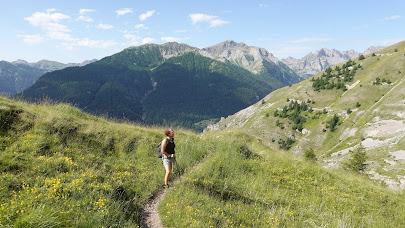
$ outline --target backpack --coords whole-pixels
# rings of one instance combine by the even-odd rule
[[[162,158],[163,156],[162,151],[161,153],[161,149],[162,141],[160,141],[158,145],[158,158]],[[166,139],[167,141],[167,138]]]

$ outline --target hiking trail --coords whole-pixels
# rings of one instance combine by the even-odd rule
[[[159,189],[159,191],[155,194],[153,196],[145,205],[143,209],[142,216],[142,224],[141,222],[142,227],[147,228],[165,228],[162,224],[158,209],[159,204],[162,202],[167,193],[168,193],[172,190],[169,188],[170,189]],[[206,161],[209,156],[206,156],[197,163],[191,167],[190,167],[185,170],[195,170],[199,168]],[[171,185],[171,188],[175,186],[179,183],[181,183],[181,180],[186,172],[184,171],[183,173],[179,174],[178,178],[173,181]],[[174,169],[176,168],[175,166]],[[163,177],[162,180],[163,182]]]

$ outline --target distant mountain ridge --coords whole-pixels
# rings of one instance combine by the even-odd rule
[[[314,53],[310,53],[300,59],[296,59],[292,57],[280,60],[288,66],[299,75],[304,78],[308,78],[330,67],[347,60],[364,55],[370,54],[378,51],[386,47],[381,46],[376,46],[378,47],[371,46],[363,52],[357,52],[353,50],[343,51],[339,51],[335,49],[331,49],[323,48],[319,50]]]
[[[285,84],[296,83],[303,79],[277,58],[274,55],[263,48],[253,46],[249,46],[242,42],[238,43],[232,40],[228,40],[206,48],[201,49],[199,53],[204,56],[223,62],[229,62],[240,67],[244,68],[257,75],[263,75],[264,79],[267,75],[271,75]]]
[[[87,60],[81,63],[71,63],[65,64],[54,61],[44,60],[39,61],[34,63],[30,63],[24,60],[20,59],[12,62],[0,61],[0,96],[4,96],[8,97],[20,92],[21,92],[34,84],[36,80],[44,74],[55,70],[59,70],[67,67],[76,66],[83,66],[93,62],[98,61],[95,59],[91,60]]]
[[[22,64],[14,64],[4,61],[0,61],[0,96],[4,96],[8,97],[20,92],[31,86],[34,82],[46,72],[45,70],[37,68]]]
[[[55,100],[69,102],[76,104],[81,108],[94,114],[107,114],[112,117],[119,118],[125,118],[150,124],[169,124],[202,130],[210,120],[216,119],[233,113],[257,101],[270,92],[278,88],[303,80],[284,64],[264,49],[250,46],[232,41],[227,41],[204,49],[195,48],[186,44],[171,42],[160,45],[156,44],[147,44],[140,46],[127,48],[118,53],[82,67],[68,68],[46,74],[31,87],[24,92],[23,97],[29,99],[40,99],[45,96]]]
[[[47,72],[58,70],[68,67],[77,66],[84,66],[90,63],[98,61],[97,59],[87,60],[80,63],[68,63],[66,64],[55,61],[45,60],[41,60],[37,62],[30,63],[24,60],[19,59],[10,63],[17,64],[22,64],[30,66],[36,68],[45,70]]]

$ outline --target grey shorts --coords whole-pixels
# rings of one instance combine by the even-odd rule
[[[162,159],[164,166],[172,165],[176,163],[176,161],[175,157],[173,158],[169,157],[171,158],[169,158],[163,154]]]

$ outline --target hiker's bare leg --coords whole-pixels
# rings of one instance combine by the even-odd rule
[[[170,179],[171,174],[172,170],[172,165],[165,165],[166,172],[164,182],[165,180],[165,185],[167,185]]]

